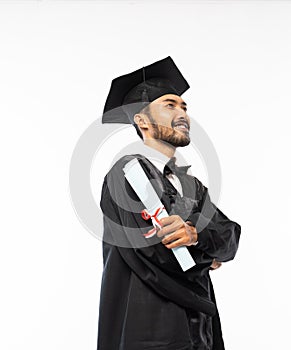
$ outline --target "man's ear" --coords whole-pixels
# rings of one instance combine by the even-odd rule
[[[148,119],[146,115],[142,114],[136,114],[134,117],[134,123],[138,125],[140,129],[148,129]]]

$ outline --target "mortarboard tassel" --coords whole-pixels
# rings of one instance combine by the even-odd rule
[[[142,91],[141,101],[144,102],[149,102],[149,99],[146,87],[145,76],[145,69],[143,66],[143,82],[145,86],[143,92]]]

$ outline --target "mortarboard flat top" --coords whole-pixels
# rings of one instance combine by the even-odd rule
[[[189,87],[187,82],[179,70],[170,56],[166,58],[128,74],[115,78],[112,82],[111,86],[105,105],[102,118],[102,123],[132,123],[133,116],[141,110],[145,105],[163,95],[170,94],[182,95]]]

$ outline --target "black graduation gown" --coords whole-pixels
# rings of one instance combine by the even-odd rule
[[[226,217],[210,200],[207,190],[197,178],[186,174],[179,177],[183,188],[184,197],[182,199],[173,186],[150,161],[141,155],[131,155],[120,158],[105,177],[102,191],[101,206],[104,216],[103,257],[104,263],[100,299],[98,334],[97,350],[193,350],[224,350],[219,318],[212,284],[210,279],[209,272],[213,257],[222,262],[233,259],[237,251],[240,232],[240,226]],[[187,247],[197,265],[187,271],[183,272],[172,252],[161,243],[161,239],[156,236],[146,239],[142,234],[152,228],[151,220],[145,221],[140,214],[144,207],[124,177],[122,170],[125,164],[133,158],[137,158],[151,181],[169,214],[178,214],[185,220],[189,220],[197,227],[199,242],[197,246]]]

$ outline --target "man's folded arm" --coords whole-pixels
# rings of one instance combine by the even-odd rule
[[[240,225],[233,221],[232,221],[215,206],[211,201],[206,187],[204,187],[203,197],[201,203],[199,212],[195,211],[189,216],[188,220],[195,226],[198,233],[198,242],[195,248],[207,253],[210,257],[215,258],[217,261],[224,262],[231,260],[235,257],[238,247],[241,230]]]

